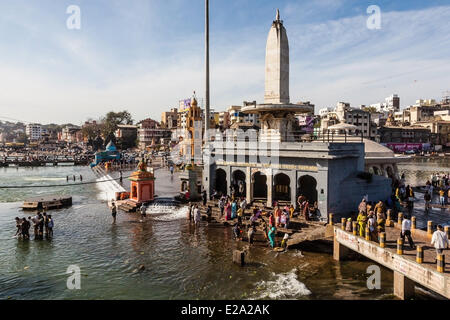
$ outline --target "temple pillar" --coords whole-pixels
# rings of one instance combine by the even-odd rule
[[[252,197],[253,191],[252,184],[251,169],[252,168],[248,167],[246,169],[246,197],[247,203],[251,203],[253,201]]]
[[[413,281],[402,274],[396,271],[394,271],[394,295],[403,300],[409,299],[414,296],[415,285],[414,281]]]
[[[296,171],[294,171],[290,176],[290,189],[291,203],[294,207],[295,209],[296,205],[297,185],[297,180]]]
[[[267,180],[267,205],[268,207],[272,207],[273,205],[273,171],[271,170],[267,170],[266,174]]]
[[[231,191],[230,193],[231,188],[230,188],[232,185],[232,168],[231,166],[227,166],[227,171],[226,169],[227,178],[226,176],[227,182],[227,189],[228,187],[227,193],[230,197],[231,195]]]

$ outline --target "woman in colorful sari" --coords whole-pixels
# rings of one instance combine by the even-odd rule
[[[231,219],[235,219],[237,216],[237,205],[236,201],[233,201],[231,205]]]
[[[274,227],[272,227],[269,232],[268,234],[269,242],[270,240],[270,245],[273,249],[275,246],[275,238],[276,228]]]
[[[359,224],[359,234],[362,238],[363,237],[365,236],[365,232],[367,220],[367,217],[365,213],[364,212],[360,212],[357,218],[358,226]]]
[[[226,213],[226,221],[232,220],[231,219],[231,206],[230,202],[227,202],[225,209]]]

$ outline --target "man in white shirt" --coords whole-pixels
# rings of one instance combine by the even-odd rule
[[[415,249],[415,246],[413,240],[411,236],[411,221],[409,218],[409,216],[405,216],[404,221],[403,219],[402,226],[401,237],[403,240],[404,242],[405,237],[405,235],[408,239],[411,249]]]
[[[448,248],[448,239],[447,235],[443,230],[443,229],[442,225],[438,225],[437,229],[433,234],[431,242],[432,245],[434,245],[437,254],[443,254],[443,250],[447,248]]]

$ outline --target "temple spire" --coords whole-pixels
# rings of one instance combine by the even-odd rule
[[[276,11],[276,21],[280,21],[280,12],[278,8]]]

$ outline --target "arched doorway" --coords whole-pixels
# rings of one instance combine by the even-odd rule
[[[317,183],[316,179],[311,176],[307,175],[300,177],[298,181],[298,192],[297,196],[298,196],[302,195],[306,197],[308,201],[312,204],[318,200]]]
[[[220,194],[227,194],[227,177],[226,172],[222,169],[217,169],[216,171],[215,190]]]
[[[267,179],[266,175],[265,175],[260,172],[256,172],[253,176],[253,197],[255,200],[262,199],[267,199]]]
[[[378,167],[377,166],[373,166],[373,171],[375,175],[381,175],[381,173]]]
[[[246,176],[244,172],[240,170],[236,170],[233,174],[233,186],[236,191],[237,196],[241,197],[246,196]]]
[[[274,185],[273,189],[274,193],[274,200],[289,201],[291,201],[291,197],[290,180],[289,176],[283,173],[280,173],[274,176]]]

